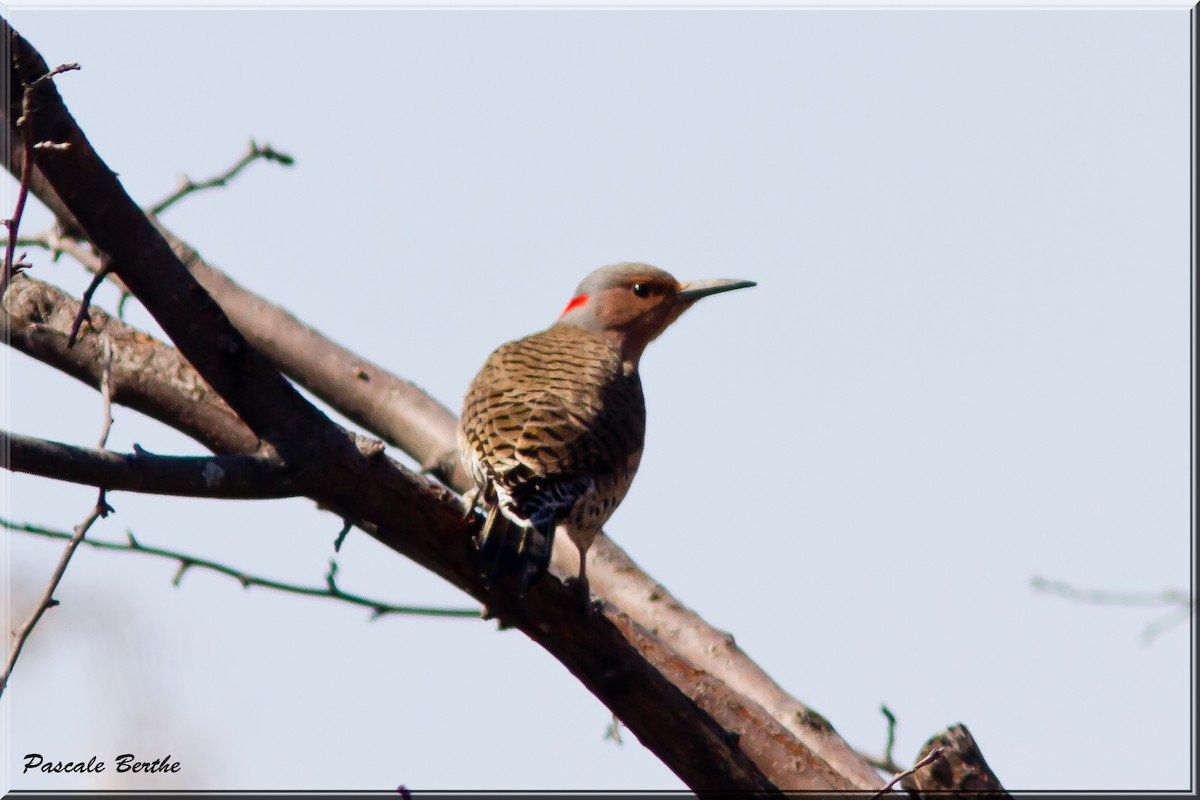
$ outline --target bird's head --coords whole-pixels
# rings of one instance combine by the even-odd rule
[[[712,294],[755,286],[753,281],[721,279],[681,282],[665,271],[643,263],[621,263],[597,269],[584,279],[555,324],[576,326],[599,334],[621,351],[625,360],[636,366],[645,347],[699,299]]]

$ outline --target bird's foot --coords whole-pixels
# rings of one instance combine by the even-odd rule
[[[590,610],[595,610],[595,604],[599,599],[593,600],[591,595],[589,583],[585,577],[577,577],[573,576],[565,579],[564,584],[567,589],[579,597],[581,604],[586,608]]]
[[[463,522],[469,520],[472,516],[481,493],[478,488],[471,488],[462,495],[462,499],[464,506]]]

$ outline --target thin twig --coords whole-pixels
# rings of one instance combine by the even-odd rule
[[[4,671],[0,678],[0,695],[2,695],[23,648],[33,629],[47,610],[60,603],[52,597],[64,574],[70,559],[92,525],[99,519],[112,511],[105,501],[102,492],[96,505],[82,523],[75,528],[73,534],[59,533],[54,538],[67,539],[68,543],[49,582],[33,612],[22,627],[16,632]]]
[[[102,269],[104,262],[101,256],[84,240],[72,235],[62,233],[56,225],[36,235],[19,236],[16,241],[16,247],[36,247],[49,251],[51,263],[56,263],[64,254],[69,255],[82,265],[88,272],[97,273]],[[116,316],[124,321],[125,307],[133,295],[119,278],[110,272],[106,276],[118,289],[121,295],[117,305]]]
[[[97,271],[101,265],[100,258],[94,251],[87,247],[85,242],[73,236],[62,234],[56,225],[38,234],[18,236],[15,241],[16,247],[37,247],[49,252],[51,262],[57,262],[64,254],[72,256],[91,272]],[[9,245],[6,239],[5,246]]]
[[[20,222],[23,215],[32,177],[32,128],[26,123],[31,87],[25,87],[22,108],[22,114],[17,121],[17,125],[22,131],[23,158],[17,198],[12,217],[4,221],[8,234],[3,265],[0,269],[0,300],[2,300],[7,290],[14,269],[14,257]]]
[[[1052,581],[1036,576],[1030,582],[1035,590],[1083,603],[1102,605],[1149,608],[1176,607],[1175,611],[1148,624],[1140,636],[1143,643],[1148,644],[1170,627],[1189,618],[1194,608],[1194,600],[1190,593],[1178,590],[1167,590],[1157,593],[1132,593],[1103,590],[1080,589],[1062,581]]]
[[[111,268],[95,255],[85,250],[81,239],[71,236],[63,236],[54,230],[30,237],[17,237],[17,230],[28,192],[32,166],[32,160],[28,152],[40,145],[53,144],[28,142],[26,157],[22,166],[21,188],[13,220],[5,220],[9,232],[5,243],[6,249],[4,288],[12,269],[12,257],[17,246],[38,246],[50,251],[53,260],[63,253],[70,254],[92,271],[95,276],[84,297],[79,316],[73,326],[69,342],[73,344],[84,321],[88,319],[90,300],[100,283],[111,274]],[[208,180],[196,182],[184,176],[178,189],[148,209],[148,215],[157,216],[188,195],[203,190],[225,186],[251,163],[257,160],[267,160],[286,166],[294,165],[294,158],[290,155],[251,140],[247,153],[224,172]],[[117,317],[123,319],[125,305],[133,295],[120,283],[122,293],[117,308]],[[64,65],[50,74],[56,74],[69,68],[78,69],[78,65]],[[32,138],[27,132],[26,139]]]
[[[877,757],[862,751],[856,751],[861,757],[882,773],[892,774],[905,769],[894,761],[894,754],[896,719],[894,715],[886,705],[881,705],[880,710],[887,720],[888,724],[887,733],[887,739],[882,757]]]
[[[226,575],[235,579],[245,588],[256,586],[299,595],[328,598],[371,609],[371,620],[392,614],[418,616],[480,618],[480,610],[395,605],[343,591],[332,579],[337,568],[332,563],[324,586],[316,587],[286,583],[248,574],[221,563],[175,551],[143,545],[129,532],[128,543],[121,543],[87,540],[85,544],[98,549],[140,553],[178,562],[178,569],[173,580],[174,585],[178,586],[185,572],[193,568],[200,568]],[[0,525],[11,531],[22,532],[53,539],[71,539],[71,534],[33,525],[16,523],[0,518]]]
[[[107,440],[113,421],[112,415],[113,371],[114,348],[112,338],[106,330],[100,333],[101,357],[100,391],[103,401],[103,424],[97,447],[101,450],[105,449]]]
[[[894,754],[896,719],[894,715],[886,705],[881,705],[880,710],[887,720],[888,724],[887,733],[887,738],[882,760],[890,765],[895,763],[893,758]]]
[[[81,69],[78,63],[61,64],[25,86],[23,90],[21,115],[16,121],[16,127],[21,128],[23,156],[18,194],[12,218],[3,221],[8,232],[3,265],[0,271],[0,299],[5,295],[14,269],[14,257],[20,222],[23,215],[32,179],[33,161],[33,149],[47,143],[34,143],[32,127],[28,122],[33,111],[31,103],[34,89],[43,82],[67,71]]]
[[[224,187],[233,178],[255,160],[262,159],[275,162],[290,167],[294,162],[293,157],[275,150],[268,145],[261,146],[251,139],[248,151],[239,161],[222,173],[205,181],[195,182],[185,175],[182,179],[178,189],[148,209],[150,216],[158,216],[171,206],[190,194],[207,189]]]
[[[23,88],[22,111],[16,122],[16,127],[21,128],[23,154],[18,194],[12,217],[3,221],[8,232],[3,263],[0,273],[0,299],[5,294],[14,270],[14,259],[20,223],[26,204],[32,178],[34,141],[31,126],[26,123],[31,112],[31,100],[33,88],[43,80],[72,68],[79,69],[77,64],[60,66]]]
[[[1093,590],[1079,589],[1064,582],[1047,580],[1040,577],[1034,577],[1031,582],[1035,590],[1057,595],[1064,598],[1092,604],[1118,605],[1132,607],[1155,607],[1167,605],[1192,607],[1193,600],[1190,594],[1179,590],[1166,590],[1159,593],[1129,593],[1104,590]]]
[[[620,731],[622,723],[615,713],[610,722],[605,731],[604,740],[611,740],[616,744],[620,746],[625,744]]]
[[[870,800],[876,800],[891,791],[895,785],[905,778],[913,774],[920,769],[928,765],[941,758],[943,754],[942,748],[935,748],[911,767],[898,773],[881,789],[871,796]]]
[[[73,347],[76,341],[82,325],[85,320],[90,321],[90,308],[93,295],[99,286],[112,270],[112,266],[106,258],[102,258],[101,267],[95,272],[91,281],[81,298],[79,310],[72,324],[68,338],[68,347]]]
[[[1143,644],[1149,645],[1163,632],[1173,626],[1190,618],[1193,608],[1190,604],[1186,607],[1179,609],[1146,625],[1140,637]]]
[[[343,519],[343,526],[334,541],[333,547],[335,552],[340,552],[341,547],[352,528],[352,522],[348,519]]]

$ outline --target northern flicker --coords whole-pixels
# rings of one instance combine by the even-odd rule
[[[642,263],[622,263],[598,269],[584,279],[556,322],[545,331],[502,345],[490,355],[466,394],[458,435],[461,457],[477,488],[474,497],[488,514],[477,541],[491,581],[512,567],[518,572],[522,594],[548,568],[555,529],[562,529],[577,546],[580,556],[578,588],[586,593],[586,553],[593,540],[626,494],[642,457],[646,412],[637,364],[646,346],[697,300],[709,295],[756,285],[744,280],[710,280],[680,282],[664,271]],[[507,550],[494,529],[499,514],[515,524],[521,541]]]

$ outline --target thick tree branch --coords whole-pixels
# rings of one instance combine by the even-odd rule
[[[217,453],[249,453],[258,449],[259,440],[176,349],[130,327],[94,306],[89,313],[91,323],[83,328],[75,347],[68,347],[69,330],[81,306],[78,301],[50,285],[23,275],[16,276],[0,309],[0,329],[11,346],[99,390],[103,351],[101,336],[106,334],[111,338],[113,350],[113,401],[174,427]]]
[[[343,591],[336,583],[337,564],[332,560],[323,586],[315,587],[289,583],[252,575],[222,563],[167,549],[144,545],[128,532],[128,543],[123,543],[84,539],[83,543],[95,549],[141,554],[177,562],[179,566],[172,584],[179,586],[185,573],[192,568],[211,571],[234,578],[245,588],[259,587],[292,594],[331,599],[371,610],[371,620],[392,615],[470,618],[479,619],[480,609],[468,609],[397,605]],[[70,541],[74,534],[29,524],[18,524],[0,517],[0,527],[49,539]]]
[[[126,454],[91,449],[0,431],[0,468],[117,491],[196,497],[235,499],[265,499],[297,496],[300,492],[287,467],[275,457],[261,455],[194,457],[173,457],[157,455],[141,450]]]

